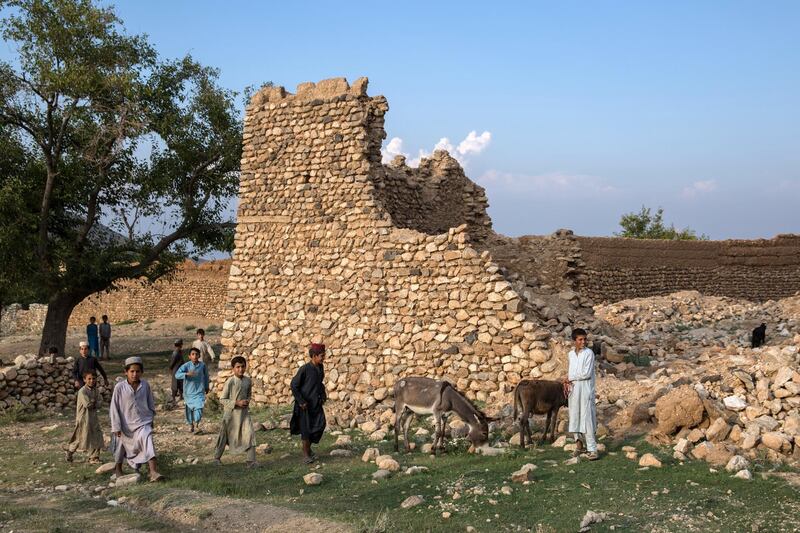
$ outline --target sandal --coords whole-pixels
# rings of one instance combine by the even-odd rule
[[[149,481],[152,483],[161,482],[165,481],[165,477],[162,474],[158,473],[154,473],[156,474],[150,476]]]
[[[311,464],[315,462],[316,458],[314,456],[311,456],[304,458],[303,462],[306,464]]]

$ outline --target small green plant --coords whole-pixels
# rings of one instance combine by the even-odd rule
[[[205,328],[205,330],[206,334],[219,332],[221,329],[219,325],[212,325]]]
[[[370,520],[364,517],[356,530],[360,533],[385,533],[392,530],[388,509],[384,509],[378,513],[374,520]]]
[[[192,331],[197,329],[198,328],[194,325],[190,325],[185,327],[185,331]]]
[[[631,363],[638,367],[647,367],[651,365],[651,359],[648,355],[635,354],[631,354],[624,357],[625,362]]]
[[[45,414],[26,407],[21,404],[16,404],[1,411],[0,412],[0,426],[10,425],[16,423],[30,422],[40,420],[46,418]]]
[[[157,320],[153,319],[147,319],[142,322],[145,324],[151,324],[155,322]]]
[[[120,321],[115,324],[117,326],[128,325],[137,323],[137,320],[133,319],[125,319],[127,320]]]

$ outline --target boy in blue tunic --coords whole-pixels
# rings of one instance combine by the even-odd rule
[[[90,356],[99,358],[100,354],[99,345],[99,331],[98,326],[96,323],[96,317],[90,317],[90,323],[86,326],[87,339],[90,349]]]
[[[183,396],[185,404],[185,414],[187,423],[190,427],[190,432],[201,434],[199,424],[202,418],[203,410],[205,402],[205,397],[209,390],[209,379],[207,367],[200,359],[200,349],[192,348],[189,355],[190,361],[182,365],[175,374],[176,379],[183,380]]]

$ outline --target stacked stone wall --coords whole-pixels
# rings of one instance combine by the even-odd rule
[[[475,203],[434,218],[401,198],[411,179],[397,177],[403,166],[384,167],[379,160],[384,116],[388,108],[385,98],[366,96],[366,79],[357,80],[351,88],[343,78],[299,85],[296,95],[288,95],[282,87],[265,89],[253,97],[246,117],[237,232],[223,330],[220,382],[227,377],[226,363],[235,355],[247,356],[255,385],[255,401],[275,403],[290,399],[289,382],[299,365],[307,360],[306,347],[312,341],[324,341],[329,349],[328,390],[331,397],[365,408],[383,399],[399,377],[412,374],[450,379],[471,397],[485,399],[507,394],[520,378],[554,373],[558,364],[548,341],[550,334],[528,315],[525,304],[502,274],[488,251],[479,252],[474,245],[486,232],[488,216],[476,212],[486,203],[481,189],[461,186],[462,197],[472,198]],[[453,164],[442,153],[419,167]],[[452,227],[435,235],[445,224]],[[453,167],[451,175],[464,174]]]
[[[707,295],[734,297],[757,301],[785,298],[800,292],[800,235],[780,235],[772,239],[711,241],[676,241],[581,237],[577,237],[583,263],[580,290],[597,302],[611,302],[631,298],[662,295],[681,290],[696,290]]]
[[[87,298],[76,307],[70,318],[70,326],[82,326],[88,323],[91,316],[95,316],[99,323],[101,315],[106,314],[112,323],[127,320],[150,320],[186,317],[202,317],[218,321],[222,320],[226,296],[226,286],[230,261],[221,260],[197,264],[187,260],[172,276],[152,283],[138,280],[128,280],[121,283],[119,289],[105,293],[98,293]]]
[[[72,381],[73,358],[58,358],[51,363],[48,357],[38,358],[34,355],[18,356],[14,365],[0,369],[0,412],[9,409],[19,408],[27,410],[60,409],[74,406],[76,393]]]
[[[19,304],[11,304],[0,309],[0,336],[36,334],[41,333],[47,311],[47,305],[37,304],[32,304],[28,306],[23,306]]]

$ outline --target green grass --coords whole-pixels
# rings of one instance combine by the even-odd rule
[[[762,531],[791,531],[795,524],[798,508],[796,491],[780,480],[758,478],[751,483],[732,478],[724,472],[712,473],[706,463],[691,462],[681,465],[641,441],[636,443],[640,451],[654,451],[664,460],[665,468],[643,471],[621,454],[572,466],[561,464],[567,456],[564,451],[547,447],[526,452],[516,449],[502,457],[484,457],[466,453],[463,445],[436,459],[417,453],[396,455],[403,468],[414,465],[427,466],[430,472],[413,476],[396,473],[388,480],[373,484],[371,477],[376,465],[360,462],[361,451],[370,444],[357,439],[354,458],[324,458],[318,471],[325,477],[322,486],[306,487],[301,477],[312,469],[300,463],[298,443],[283,431],[259,433],[259,442],[268,441],[275,449],[270,456],[260,458],[263,467],[254,471],[244,468],[242,456],[223,457],[226,466],[170,464],[175,457],[165,456],[165,472],[170,479],[165,485],[139,485],[128,490],[134,495],[149,498],[159,497],[178,487],[215,495],[258,500],[349,523],[363,531],[462,531],[470,525],[481,531],[512,531],[522,528],[551,527],[558,531],[574,531],[587,510],[611,512],[611,518],[592,531],[605,531],[612,524],[616,530],[707,531],[750,531],[751,524],[757,523]],[[535,482],[526,486],[509,482],[510,474],[528,461],[538,465]],[[422,495],[426,503],[407,511],[398,506],[407,496]],[[327,435],[318,451],[327,456],[334,438]],[[512,495],[499,493],[503,484],[512,486]],[[389,443],[380,443],[381,452],[391,452]],[[449,511],[453,515],[445,521],[440,513]],[[452,492],[458,491],[463,497],[453,501]]]
[[[126,319],[128,320],[123,320],[115,323],[114,325],[117,326],[136,324],[138,321],[134,319]]]

